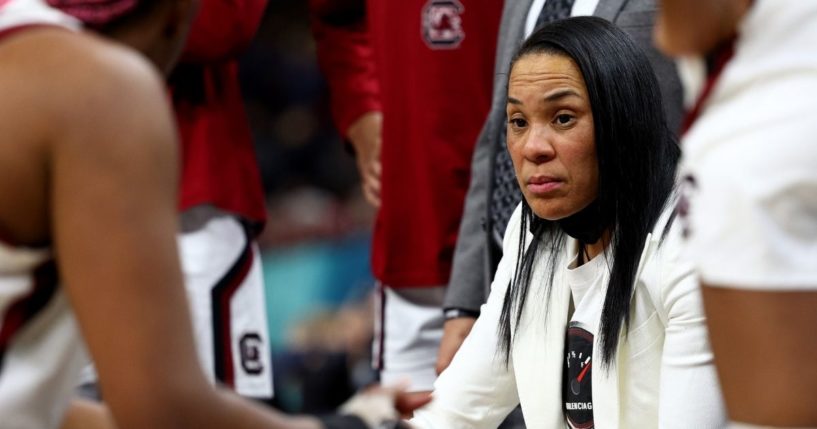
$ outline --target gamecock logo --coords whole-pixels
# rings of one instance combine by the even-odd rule
[[[427,45],[433,49],[450,49],[458,47],[465,36],[462,24],[462,15],[465,10],[464,6],[457,0],[431,0],[423,7],[422,18],[422,35]]]

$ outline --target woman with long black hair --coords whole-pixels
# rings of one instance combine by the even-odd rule
[[[606,21],[588,16],[556,22],[532,34],[514,57],[508,82],[508,147],[525,200],[512,217],[504,238],[504,257],[498,268],[490,297],[469,337],[435,386],[434,402],[416,414],[412,423],[423,428],[492,428],[519,402],[529,428],[666,428],[712,428],[724,426],[725,414],[714,369],[697,284],[691,265],[680,254],[680,233],[673,221],[673,184],[679,149],[666,126],[658,85],[646,57],[626,34]]]

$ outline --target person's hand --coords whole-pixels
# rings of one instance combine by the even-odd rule
[[[356,153],[357,166],[360,174],[363,193],[367,201],[375,207],[380,207],[381,171],[380,152],[382,137],[382,124],[383,118],[381,112],[367,112],[361,116],[349,126],[346,135],[354,148]]]
[[[436,371],[438,375],[444,371],[450,364],[454,356],[471,330],[477,318],[465,317],[459,317],[445,321],[444,326],[444,332],[440,344],[436,366]]]
[[[414,410],[430,402],[431,398],[429,393],[421,394],[405,392],[405,387],[377,387],[367,389],[355,395],[340,407],[338,413],[355,415],[363,420],[371,428],[378,428],[383,422],[395,421],[406,415],[411,415]]]
[[[113,417],[108,409],[104,404],[80,398],[73,398],[65,413],[62,424],[61,429],[114,429],[116,425],[113,420]]]

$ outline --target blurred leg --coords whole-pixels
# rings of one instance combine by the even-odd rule
[[[381,381],[385,386],[403,381],[409,381],[409,391],[419,392],[432,390],[436,375],[435,367],[437,354],[443,330],[443,315],[441,307],[445,289],[443,286],[416,288],[392,288],[381,285],[381,315],[382,324],[379,337],[375,343],[375,363],[381,371]]]

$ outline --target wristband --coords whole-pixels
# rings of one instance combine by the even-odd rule
[[[391,421],[387,421],[380,424],[377,429],[411,429],[411,428],[402,422],[398,420],[395,420]]]
[[[325,429],[370,429],[366,423],[358,416],[350,414],[338,415],[340,414],[334,414],[330,415],[326,415],[318,417]]]
[[[444,319],[449,320],[459,318],[472,318],[477,319],[480,313],[479,311],[468,310],[459,308],[448,308],[444,310]]]

